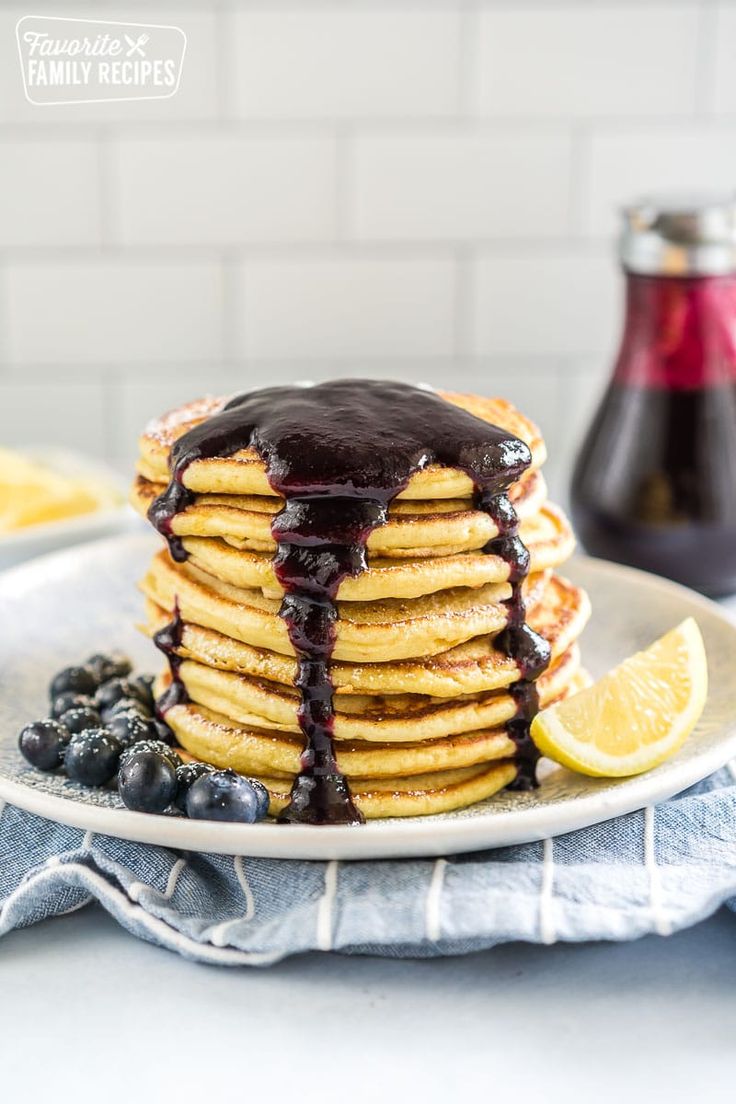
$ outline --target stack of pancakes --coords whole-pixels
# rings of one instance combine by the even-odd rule
[[[366,818],[419,815],[461,808],[488,797],[514,780],[516,747],[507,727],[518,712],[512,689],[523,673],[493,642],[508,622],[509,564],[482,550],[498,533],[488,513],[473,508],[473,484],[460,470],[431,465],[416,473],[388,510],[388,522],[369,533],[367,570],[341,582],[331,675],[334,688],[336,758],[358,808]],[[195,460],[183,477],[195,500],[172,519],[172,535],[180,539],[188,558],[175,563],[164,546],[155,556],[142,583],[150,635],[176,621],[176,676],[186,693],[165,714],[186,755],[261,779],[270,791],[272,814],[286,807],[305,742],[298,721],[297,661],[280,609],[283,592],[272,566],[276,547],[270,526],[283,505],[268,483],[265,464],[252,448],[227,457]],[[524,585],[529,624],[551,643],[552,662],[537,684],[542,707],[587,684],[576,642],[590,611],[585,593],[555,573],[573,551],[573,536],[563,514],[548,502],[541,469],[546,453],[539,431],[506,401],[445,393],[443,398],[525,440],[533,455],[531,467],[511,489],[510,497],[521,520],[520,534],[531,555],[530,573]],[[171,445],[184,433],[222,408],[223,399],[205,399],[176,410],[149,424],[142,437],[132,502],[143,516],[168,483]],[[157,692],[164,693],[173,678],[169,670],[158,679]]]

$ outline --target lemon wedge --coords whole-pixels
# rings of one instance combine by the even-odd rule
[[[542,754],[575,771],[587,775],[617,777],[642,773],[660,764],[680,748],[699,720],[706,702],[708,682],[707,661],[702,637],[695,619],[688,618],[649,647],[625,660],[592,686],[540,712],[533,721],[530,733]]]

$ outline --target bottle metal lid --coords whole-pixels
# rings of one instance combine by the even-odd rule
[[[736,272],[736,193],[724,195],[661,194],[645,197],[623,208],[624,225],[620,240],[620,258],[626,270],[634,273],[656,275],[721,275]]]

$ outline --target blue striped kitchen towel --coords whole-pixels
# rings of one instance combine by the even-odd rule
[[[467,953],[512,940],[536,942],[632,939],[654,931],[664,935],[702,920],[724,903],[736,910],[736,764],[682,794],[655,807],[539,843],[427,860],[336,862],[284,861],[176,852],[67,828],[5,805],[0,816],[0,934],[79,909],[95,899],[131,933],[198,961],[228,965],[266,965],[297,953],[315,950],[420,957]]]

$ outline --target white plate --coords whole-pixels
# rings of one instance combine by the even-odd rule
[[[143,605],[135,585],[156,542],[148,536],[125,536],[50,555],[0,575],[0,797],[31,812],[83,829],[178,849],[283,858],[352,859],[448,854],[531,841],[581,828],[671,796],[708,775],[736,755],[736,629],[716,605],[687,590],[653,576],[604,562],[581,558],[570,564],[568,574],[589,591],[595,613],[583,639],[584,662],[596,676],[691,613],[697,618],[705,637],[711,676],[711,693],[699,727],[674,759],[645,775],[625,780],[592,780],[549,765],[540,789],[530,794],[504,793],[463,811],[436,816],[378,821],[354,827],[219,824],[125,811],[115,793],[80,787],[61,777],[29,769],[16,750],[16,735],[25,722],[46,713],[46,685],[55,671],[96,651],[121,646],[145,669],[155,669],[159,663],[154,647],[133,628]]]
[[[0,535],[0,569],[5,569],[33,558],[81,543],[93,541],[134,528],[140,521],[127,503],[127,484],[116,471],[96,459],[70,450],[37,446],[19,450],[24,456],[48,466],[52,471],[75,478],[93,478],[120,492],[120,504],[73,517],[29,526],[15,532]]]

